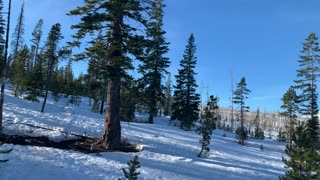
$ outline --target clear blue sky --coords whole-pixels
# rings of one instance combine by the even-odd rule
[[[196,70],[197,74],[197,83],[204,86],[203,95],[205,95],[208,87],[209,94],[220,96],[220,106],[230,106],[231,71],[233,71],[234,84],[238,82],[242,76],[246,77],[248,88],[253,92],[249,95],[248,104],[254,111],[258,106],[262,110],[272,111],[280,108],[282,94],[293,84],[298,66],[297,62],[301,48],[301,44],[311,31],[320,36],[320,0],[302,1],[298,0],[200,0],[165,0],[166,4],[164,22],[164,28],[167,32],[167,40],[171,43],[168,56],[172,62],[169,71],[176,75],[189,34],[194,33],[196,39],[198,63]],[[70,25],[76,23],[78,18],[64,15],[69,11],[80,5],[83,0],[25,0],[25,41],[29,42],[31,32],[39,19],[43,18],[45,23],[44,34],[46,35],[53,24],[58,22],[62,24],[63,35],[68,39],[71,32]],[[14,28],[22,0],[13,0],[12,31]],[[86,70],[86,62],[80,62],[74,66],[76,74]]]

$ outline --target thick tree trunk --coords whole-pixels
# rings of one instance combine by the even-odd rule
[[[123,61],[123,48],[122,50],[123,44],[123,27],[122,29],[123,21],[123,13],[125,12],[120,9],[114,9],[109,12],[115,19],[111,22],[110,31],[110,39],[109,37],[110,45],[111,51],[107,56],[109,63],[109,75],[110,75],[109,79],[107,92],[106,96],[107,100],[107,109],[105,121],[104,125],[104,129],[101,140],[101,145],[107,147],[105,148],[114,150],[120,148],[121,138],[120,111],[120,97],[121,75],[122,70],[124,64],[118,61]],[[117,0],[113,0],[114,5],[121,5],[123,1]]]
[[[4,100],[5,82],[5,80],[7,72],[7,68],[8,62],[7,64],[8,56],[8,46],[9,40],[10,24],[11,6],[11,0],[9,0],[8,12],[7,21],[6,37],[5,46],[5,50],[4,59],[2,64],[1,75],[1,87],[0,104],[0,136],[2,133],[2,126],[3,118]]]
[[[116,77],[112,79],[111,79],[108,85],[107,96],[107,111],[104,125],[104,129],[101,141],[102,141],[102,145],[109,149],[117,149],[120,147],[121,137],[120,115],[120,87],[121,81],[120,77]]]

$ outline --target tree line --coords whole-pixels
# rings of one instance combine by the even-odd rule
[[[44,42],[42,28],[44,21],[40,19],[34,29],[30,43],[24,42],[24,3],[21,7],[10,45],[11,52],[5,57],[5,21],[3,17],[3,2],[0,0],[0,50],[1,66],[2,78],[10,79],[10,86],[14,96],[22,96],[31,101],[39,102],[38,97],[43,97],[41,112],[45,112],[46,101],[50,91],[57,101],[63,95],[69,98],[70,103],[78,104],[80,95],[89,97],[94,102],[90,102],[91,110],[98,113],[106,113],[103,132],[100,139],[95,145],[114,150],[118,149],[121,145],[121,120],[133,120],[135,110],[143,110],[149,114],[148,123],[154,123],[154,117],[158,114],[171,115],[171,121],[178,120],[180,128],[190,130],[197,121],[201,125],[196,131],[203,136],[200,142],[202,146],[199,156],[204,152],[208,151],[212,130],[216,128],[218,116],[218,97],[212,96],[208,97],[207,104],[202,115],[199,108],[201,101],[197,88],[195,67],[197,62],[195,39],[194,34],[190,35],[175,78],[176,82],[172,90],[171,74],[167,72],[171,61],[166,56],[169,50],[169,43],[165,37],[166,32],[163,28],[163,10],[165,6],[162,0],[105,0],[85,1],[83,5],[72,10],[66,15],[82,17],[80,21],[70,27],[76,31],[72,36],[73,40],[64,45],[60,45],[63,38],[60,23],[53,24]],[[312,32],[303,44],[300,66],[295,83],[282,98],[283,102],[281,114],[289,119],[287,134],[288,142],[287,151],[289,159],[283,158],[285,165],[290,169],[284,178],[296,177],[311,178],[318,175],[319,163],[319,127],[317,97],[317,78],[319,74],[319,49],[316,35]],[[248,136],[248,130],[245,123],[246,117],[249,107],[246,103],[250,91],[247,87],[246,78],[242,77],[232,94],[232,103],[238,105],[240,126],[235,130],[239,144],[244,145]],[[89,60],[87,73],[75,78],[72,68],[72,61]],[[141,77],[136,79],[127,72],[136,67]],[[296,119],[299,114],[309,118],[306,123],[296,123]],[[257,113],[255,134],[261,134],[261,125]],[[73,47],[84,47],[84,51],[76,54],[72,53]],[[63,68],[58,65],[63,61],[67,61],[67,65]],[[140,62],[138,67],[133,66],[134,59]],[[162,81],[167,76],[167,83]],[[7,63],[3,60],[8,57]]]

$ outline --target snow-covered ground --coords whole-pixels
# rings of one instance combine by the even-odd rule
[[[1,149],[13,147],[13,152],[0,158],[8,158],[9,162],[0,164],[0,178],[4,180],[8,179],[39,179],[43,180],[58,179],[114,179],[123,178],[121,168],[127,167],[126,163],[138,154],[141,165],[141,172],[140,179],[221,179],[225,180],[232,179],[276,179],[285,172],[281,158],[284,154],[284,148],[285,144],[268,140],[254,140],[250,139],[247,146],[241,146],[234,140],[234,134],[226,133],[227,137],[222,137],[223,131],[215,130],[211,141],[209,158],[198,158],[197,155],[200,151],[199,136],[196,132],[187,132],[173,126],[169,126],[169,118],[155,118],[155,124],[129,123],[122,123],[122,136],[131,142],[144,146],[144,151],[136,153],[109,152],[97,154],[86,154],[74,151],[50,148],[4,144]],[[25,134],[38,136],[45,135],[56,141],[72,137],[68,137],[59,131],[66,131],[93,137],[100,137],[103,127],[104,115],[91,113],[87,102],[83,101],[79,107],[72,105],[66,106],[66,99],[61,99],[56,103],[50,98],[46,107],[45,113],[40,113],[41,103],[35,103],[11,96],[9,91],[6,91],[5,102],[5,115],[4,132],[8,134]],[[7,122],[26,123],[56,129],[57,131],[49,131],[27,127],[23,125],[11,124]],[[259,150],[260,144],[264,145],[264,151]]]

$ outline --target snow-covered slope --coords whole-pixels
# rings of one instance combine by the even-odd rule
[[[272,141],[249,140],[248,146],[241,146],[235,142],[234,134],[227,133],[227,137],[222,137],[223,131],[215,130],[210,147],[211,151],[208,158],[198,158],[197,155],[200,150],[199,135],[194,132],[187,132],[173,126],[169,126],[169,118],[156,118],[155,124],[129,123],[122,123],[122,136],[131,142],[144,146],[144,151],[137,153],[112,152],[96,154],[84,154],[79,152],[49,148],[5,144],[0,149],[13,147],[13,152],[0,158],[9,158],[9,162],[0,164],[1,179],[56,179],[112,179],[123,178],[121,168],[127,167],[126,162],[132,159],[134,155],[138,155],[141,166],[141,179],[224,179],[276,179],[285,172],[281,158],[284,154],[284,148],[285,144]],[[8,90],[5,101],[5,127],[4,132],[14,134],[45,135],[56,141],[73,137],[67,137],[58,131],[67,131],[94,137],[99,137],[102,133],[104,116],[92,113],[86,101],[82,102],[80,107],[71,105],[66,106],[66,100],[62,99],[57,103],[50,99],[43,114],[39,112],[41,104],[29,102],[12,96]],[[57,131],[48,131],[15,124],[8,124],[7,122],[26,123],[57,129]],[[265,146],[263,152],[259,148],[261,143]]]

